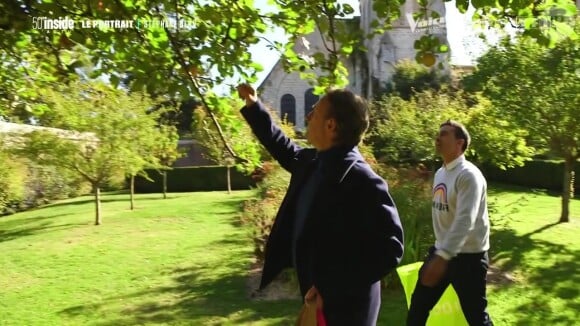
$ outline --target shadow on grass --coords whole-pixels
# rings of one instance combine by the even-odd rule
[[[63,224],[53,223],[50,221],[60,217],[69,215],[71,214],[56,214],[58,215],[45,216],[13,220],[0,224],[0,243],[28,236],[36,235],[42,232],[62,230],[73,228],[86,224],[72,223]]]
[[[250,293],[255,289],[248,284],[248,274],[250,267],[248,263],[249,254],[244,258],[237,257],[230,259],[226,258],[218,262],[197,261],[185,268],[175,268],[158,277],[171,278],[169,286],[161,286],[116,296],[105,298],[97,303],[90,303],[69,307],[60,311],[61,315],[74,319],[78,318],[84,320],[92,319],[91,325],[107,326],[152,324],[217,325],[294,325],[301,304],[299,300],[262,301],[251,299]],[[384,300],[380,325],[401,325],[406,315],[405,299],[401,291],[384,295],[389,298]],[[251,238],[237,232],[222,235],[207,247],[221,248],[225,251],[251,246]],[[240,199],[222,201],[226,207],[239,207]],[[225,223],[239,224],[239,217],[235,216]]]
[[[100,305],[90,305],[71,307],[60,312],[69,316],[92,315],[102,309],[110,310],[109,305],[114,305],[121,300],[126,303],[133,301],[140,302],[120,311],[115,319],[103,320],[93,324],[102,326],[131,325],[153,323],[174,323],[179,322],[194,325],[221,325],[226,321],[233,325],[251,324],[266,318],[277,318],[271,325],[293,325],[293,318],[288,318],[296,315],[299,308],[299,302],[294,301],[263,302],[250,300],[247,293],[246,282],[246,277],[242,266],[233,266],[243,269],[232,274],[220,275],[211,275],[216,266],[202,266],[172,270],[174,286],[166,287],[160,287],[119,297],[110,298]],[[168,295],[176,299],[167,302]]]
[[[199,261],[185,268],[176,268],[167,272],[172,281],[170,286],[164,286],[108,298],[97,304],[90,304],[70,307],[59,312],[70,317],[81,316],[100,316],[100,311],[107,311],[109,318],[101,317],[91,325],[103,326],[136,325],[158,323],[197,325],[251,325],[261,321],[263,325],[293,325],[301,304],[298,300],[260,301],[251,299],[248,281],[249,265],[247,260],[238,256],[234,259],[225,259],[216,263]],[[222,236],[211,244],[211,248],[222,248],[226,251],[250,245],[248,238],[236,233]],[[271,319],[267,323],[263,319]]]
[[[206,268],[193,267],[184,269],[177,269],[173,271],[174,285],[169,287],[161,287],[145,291],[137,292],[124,296],[108,298],[104,303],[77,306],[66,309],[60,312],[71,317],[99,315],[100,310],[106,310],[111,316],[111,307],[120,302],[130,304],[133,300],[139,303],[119,311],[113,319],[95,321],[92,325],[106,326],[129,325],[139,325],[157,323],[197,325],[255,325],[258,321],[265,325],[294,325],[296,317],[300,307],[300,300],[255,301],[249,298],[246,285],[247,277],[240,273],[225,275],[212,279],[206,278],[213,268]],[[404,293],[400,291],[385,291],[383,295],[382,306],[378,325],[403,325],[406,317],[406,307]],[[168,293],[177,299],[168,304],[166,300]]]
[[[199,325],[253,325],[259,321],[264,325],[294,325],[301,304],[299,300],[254,301],[248,296],[247,285],[247,278],[242,272],[209,279],[208,278],[214,268],[206,266],[172,270],[174,285],[169,287],[161,287],[147,291],[136,292],[125,296],[108,298],[104,303],[95,305],[74,306],[60,312],[71,317],[98,315],[101,309],[111,311],[109,305],[115,305],[119,302],[129,303],[136,300],[140,303],[124,309],[114,315],[120,316],[113,319],[96,321],[91,325],[107,326],[130,325],[138,325],[156,323]],[[406,307],[404,294],[400,291],[386,291],[383,295],[382,309],[379,318],[379,325],[403,325],[406,317]],[[166,300],[168,293],[177,299],[169,303]]]
[[[41,221],[60,217],[69,215],[71,214],[66,213],[62,214],[56,214],[44,216],[40,216],[14,219],[13,216],[7,216],[0,218],[0,222],[2,222],[0,226],[5,229],[10,228],[23,226],[29,224],[37,223]]]
[[[490,252],[493,261],[503,260],[502,271],[509,272],[516,268],[521,269],[524,274],[526,285],[535,294],[526,297],[525,301],[511,309],[511,313],[516,316],[518,321],[517,325],[552,325],[556,324],[573,325],[579,320],[580,304],[578,300],[580,293],[580,274],[576,271],[580,270],[580,252],[562,245],[532,237],[542,232],[547,232],[560,224],[552,223],[523,235],[518,235],[514,230],[507,228],[502,228],[494,230],[491,235],[492,248]],[[558,298],[563,301],[567,311],[575,312],[576,316],[567,315],[553,310],[549,301],[554,298]],[[549,266],[530,266],[525,255],[532,251],[540,257],[532,258],[541,261],[543,256],[549,262]],[[554,259],[555,255],[559,259]]]

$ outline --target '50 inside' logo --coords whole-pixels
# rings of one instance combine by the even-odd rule
[[[56,19],[53,19],[45,17],[32,17],[32,28],[35,29],[58,30],[69,30],[75,28],[75,21],[67,17],[60,17]]]

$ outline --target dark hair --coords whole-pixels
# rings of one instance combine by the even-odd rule
[[[452,120],[447,120],[447,121],[441,124],[440,127],[449,126],[450,126],[454,127],[455,133],[455,138],[464,140],[464,143],[462,147],[462,151],[465,152],[471,141],[471,139],[469,133],[464,125],[456,121]]]
[[[341,145],[350,146],[355,146],[359,144],[363,136],[369,125],[369,115],[366,101],[361,97],[346,89],[334,89],[327,92],[324,97],[329,101],[329,109],[326,117],[335,119],[337,126],[337,133],[336,142]]]

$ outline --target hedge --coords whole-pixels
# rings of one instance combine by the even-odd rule
[[[201,166],[197,167],[184,167],[174,168],[167,171],[167,192],[173,192],[213,191],[227,190],[227,178],[225,166]],[[135,193],[157,193],[162,192],[163,179],[161,173],[155,170],[147,170],[148,176],[154,181],[151,181],[139,176],[135,178]],[[239,190],[248,189],[255,184],[252,178],[241,173],[232,167],[230,170],[231,176],[231,184],[232,190]]]
[[[535,160],[527,162],[523,167],[510,168],[505,170],[484,164],[481,168],[488,181],[492,181],[534,188],[558,191],[562,191],[562,185],[564,174],[564,165],[563,161],[545,160]],[[580,182],[577,181],[580,179],[580,162],[575,163],[575,192],[580,193]]]

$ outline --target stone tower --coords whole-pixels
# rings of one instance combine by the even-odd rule
[[[427,7],[427,17],[434,11],[440,15],[439,19],[417,20],[413,17],[413,13],[418,12],[421,8],[416,0],[408,0],[401,8],[400,18],[392,24],[392,28],[382,35],[378,35],[364,43],[368,50],[366,54],[368,75],[376,82],[370,82],[363,91],[368,99],[377,91],[372,87],[380,86],[389,81],[394,73],[394,65],[403,59],[415,60],[414,42],[428,33],[435,35],[443,44],[447,44],[447,29],[445,23],[445,8],[443,0],[431,0]],[[377,17],[372,8],[372,0],[360,0],[361,24],[361,29],[367,33],[371,32],[371,23]],[[448,68],[448,54],[438,54],[437,61],[442,63]]]

